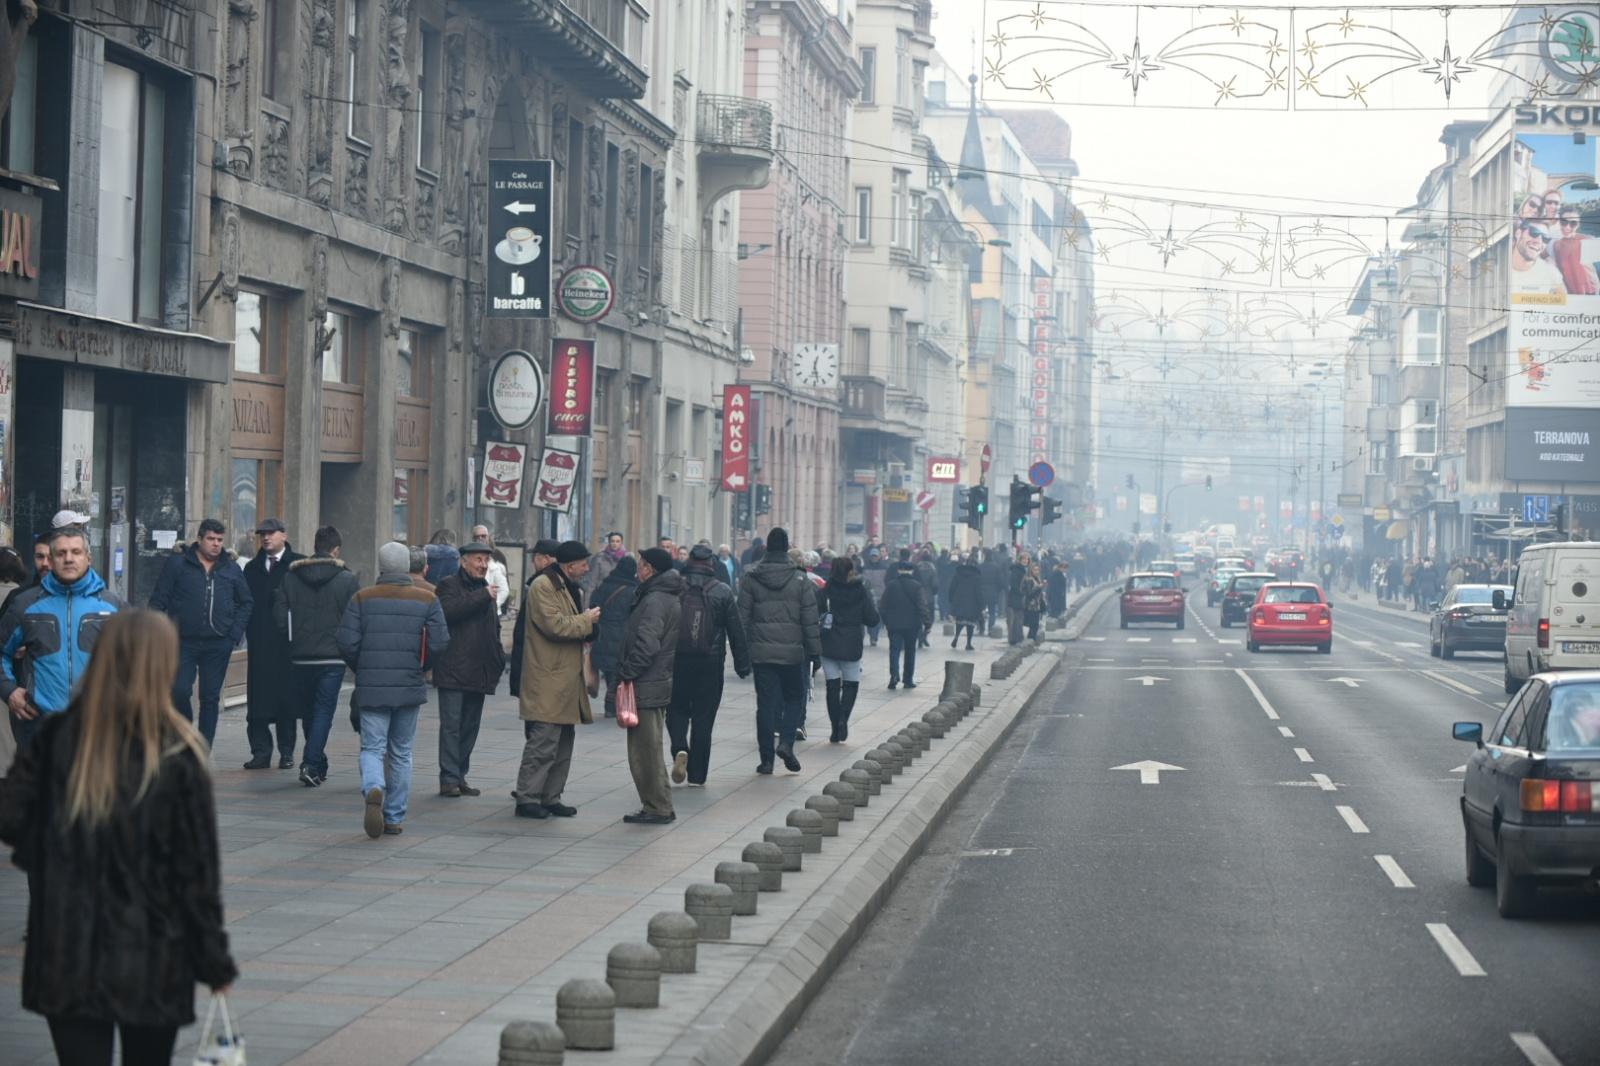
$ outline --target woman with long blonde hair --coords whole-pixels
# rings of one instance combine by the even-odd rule
[[[171,690],[178,663],[177,631],[162,613],[130,609],[109,617],[99,634],[80,688],[65,713],[47,715],[0,788],[0,839],[14,847],[13,860],[28,874],[30,899],[22,988],[23,1007],[47,1017],[59,1061],[66,1066],[110,1066],[114,1029],[120,1031],[124,1065],[169,1063],[178,1027],[192,1023],[196,981],[222,991],[237,977],[223,925],[218,838],[205,743],[173,707]]]

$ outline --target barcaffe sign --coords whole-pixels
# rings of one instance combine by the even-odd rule
[[[544,401],[546,389],[543,371],[527,351],[511,350],[504,353],[497,361],[489,377],[488,386],[488,403],[493,417],[507,430],[521,429],[532,423]]]
[[[557,288],[557,299],[561,310],[568,317],[582,323],[596,322],[609,314],[615,304],[615,289],[613,281],[603,269],[594,266],[578,265],[563,273]]]

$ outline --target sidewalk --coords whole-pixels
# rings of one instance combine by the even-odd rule
[[[813,739],[796,746],[803,773],[755,776],[754,692],[731,675],[721,711],[708,788],[673,790],[679,821],[665,828],[625,826],[619,818],[638,807],[620,730],[608,719],[580,729],[567,801],[581,808],[575,819],[532,821],[514,818],[509,794],[523,747],[515,700],[499,695],[489,702],[470,780],[485,792],[480,798],[444,799],[437,795],[437,717],[425,709],[418,733],[411,805],[403,836],[370,841],[361,832],[355,737],[340,713],[330,745],[331,778],[320,790],[301,787],[290,770],[239,770],[248,753],[240,714],[228,713],[219,730],[215,778],[224,860],[224,896],[233,949],[242,973],[232,998],[254,1066],[412,1062],[495,1063],[500,1029],[513,1020],[554,1020],[554,990],[570,976],[604,977],[604,954],[616,942],[641,940],[649,914],[682,909],[685,886],[710,880],[716,862],[731,859],[870,749],[936,703],[946,656],[975,662],[985,704],[859,815],[890,815],[889,792],[908,796],[963,736],[982,728],[1006,692],[1029,694],[1055,659],[1040,653],[1007,682],[989,682],[988,666],[1005,642],[981,639],[978,652],[952,652],[937,628],[918,662],[919,689],[886,691],[887,640],[869,650],[849,744],[829,745],[820,675],[809,721]],[[8,865],[0,874],[0,1045],[5,1063],[54,1062],[44,1021],[21,1010],[18,1000],[27,892],[22,874]],[[761,917],[737,920],[737,944],[708,946],[701,955],[751,959],[786,914],[805,904],[826,872],[873,856],[850,854],[870,838],[859,821],[848,850],[832,845],[787,880],[803,890],[763,897]],[[659,1052],[689,1023],[667,994],[712,980],[711,972],[663,982],[663,1010],[619,1013],[619,1056],[641,1062],[622,1045],[622,1017],[652,1027]],[[183,1032],[175,1061],[183,1061],[198,1032]]]

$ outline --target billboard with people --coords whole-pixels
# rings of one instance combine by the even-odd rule
[[[1512,150],[1508,355],[1506,406],[1600,407],[1600,293],[1600,185],[1596,181],[1600,137],[1531,133],[1518,130]]]

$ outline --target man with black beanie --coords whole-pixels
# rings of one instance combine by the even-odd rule
[[[681,613],[671,704],[667,717],[673,758],[672,781],[702,787],[707,779],[713,726],[723,693],[727,649],[731,644],[736,673],[742,680],[751,674],[750,649],[731,587],[717,576],[722,567],[709,546],[697,545],[690,553],[680,597]]]
[[[767,534],[763,559],[745,573],[738,592],[739,619],[749,638],[757,698],[757,724],[760,761],[756,773],[771,774],[775,753],[792,773],[802,768],[793,751],[796,730],[803,719],[807,689],[807,665],[817,668],[821,655],[819,618],[815,587],[801,568],[789,557],[789,537],[783,528],[774,528]]]

